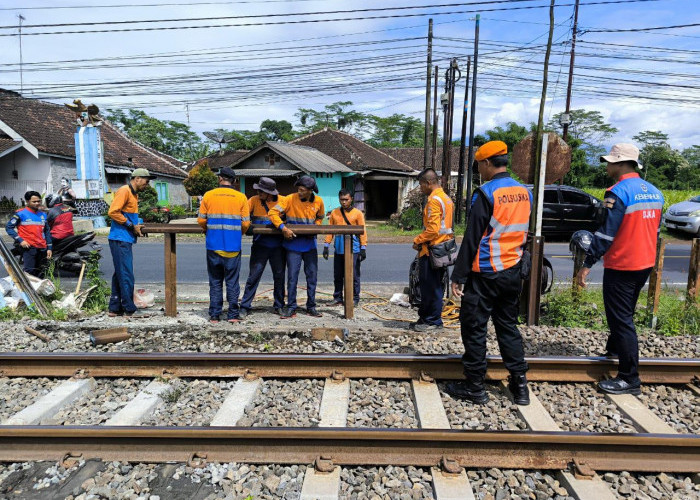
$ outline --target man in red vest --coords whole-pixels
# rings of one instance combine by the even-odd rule
[[[484,384],[486,373],[486,340],[488,319],[493,320],[501,355],[510,374],[509,388],[517,405],[529,405],[529,392],[525,373],[529,369],[524,357],[522,337],[517,327],[521,288],[521,261],[526,240],[533,197],[527,188],[510,177],[507,171],[507,145],[501,141],[491,141],[478,148],[475,157],[482,180],[486,182],[474,193],[466,231],[451,278],[453,295],[461,299],[460,318],[462,339],[465,351],[462,361],[466,380],[448,384],[446,390],[451,396],[484,405],[488,400]]]
[[[634,312],[638,297],[655,264],[657,243],[664,198],[661,192],[650,183],[640,178],[636,169],[642,167],[638,160],[639,150],[633,144],[614,144],[609,154],[600,158],[601,163],[607,162],[607,174],[617,182],[605,192],[604,206],[606,211],[604,223],[595,233],[582,268],[577,275],[577,283],[584,288],[592,266],[602,257],[604,262],[603,295],[607,321],[611,332],[606,345],[606,356],[619,358],[618,376],[613,379],[602,381],[597,385],[601,391],[613,394],[641,394],[638,370],[638,340],[633,320]]]
[[[42,273],[46,259],[52,257],[52,240],[47,221],[46,214],[40,211],[41,197],[37,191],[27,191],[24,196],[26,207],[15,212],[6,225],[6,231],[22,249],[23,253],[23,268],[26,273],[38,276]]]

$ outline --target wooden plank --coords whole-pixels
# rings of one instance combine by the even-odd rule
[[[165,316],[174,317],[177,315],[177,278],[176,233],[169,233],[164,235],[165,245],[164,266],[165,264]]]
[[[320,420],[319,427],[346,427],[350,393],[350,389],[349,378],[339,381],[328,378],[325,381],[320,408]]]
[[[661,290],[662,279],[664,260],[666,242],[663,238],[659,238],[657,242],[656,263],[651,273],[649,282],[647,308],[649,312],[649,328],[655,328],[657,323],[657,315]]]
[[[354,316],[354,304],[353,281],[353,265],[352,242],[352,236],[346,234],[344,237],[344,299],[345,319],[352,319]]]
[[[450,425],[441,398],[437,384],[433,382],[425,382],[413,379],[412,382],[414,401],[419,422],[421,428],[438,429],[450,429]]]
[[[659,417],[635,396],[628,394],[624,395],[605,394],[606,399],[612,402],[640,428],[646,433],[665,434],[677,434],[678,432]]]
[[[435,500],[475,500],[472,487],[464,470],[459,474],[447,474],[434,467],[431,470],[432,481]]]
[[[530,404],[526,406],[516,405],[517,410],[521,417],[532,431],[561,431],[561,429],[541,403],[534,393],[530,392]],[[512,401],[512,395],[509,389],[506,381],[501,381],[501,387]]]

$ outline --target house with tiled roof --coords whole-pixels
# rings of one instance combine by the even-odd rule
[[[64,106],[39,100],[23,98],[17,93],[0,89],[0,197],[12,198],[18,204],[27,190],[35,190],[46,195],[59,190],[61,177],[77,180],[75,144],[76,121],[74,113]],[[101,135],[104,146],[104,162],[108,185],[114,190],[127,182],[132,170],[141,167],[149,169],[155,178],[151,183],[157,190],[160,202],[185,205],[189,201],[182,182],[188,174],[183,170],[184,164],[176,159],[139,144],[109,122],[101,124]],[[90,212],[104,209],[104,203],[99,200],[78,200],[78,207],[82,215],[97,215]]]
[[[409,191],[417,186],[417,171],[401,161],[347,133],[329,128],[325,128],[295,139],[290,143],[311,147],[327,155],[353,170],[357,174],[353,177],[345,179],[345,187],[354,193],[355,206],[364,211],[368,218],[383,219],[400,210]]]
[[[238,160],[250,152],[250,150],[241,149],[243,150],[219,151],[197,160],[187,165],[184,169],[188,172],[195,166],[200,164],[205,161],[212,171],[216,172],[222,168],[234,164]]]

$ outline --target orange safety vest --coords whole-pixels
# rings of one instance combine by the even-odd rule
[[[487,183],[479,188],[486,197],[493,208],[491,219],[481,239],[472,267],[472,272],[492,273],[508,269],[518,264],[522,256],[522,250],[526,242],[532,203],[532,195],[526,187],[509,177],[500,177]]]
[[[454,205],[450,197],[446,194],[442,188],[436,188],[428,197],[428,201],[423,213],[423,224],[424,228],[423,232],[414,238],[414,244],[421,245],[419,255],[420,257],[429,255],[428,247],[433,246],[454,238],[453,227],[453,219]]]

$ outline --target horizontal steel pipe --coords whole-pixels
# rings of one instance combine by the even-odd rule
[[[357,354],[262,354],[238,353],[100,353],[96,352],[76,353],[0,352],[0,376],[70,376],[79,371],[95,377],[152,377],[165,374],[182,377],[241,377],[251,372],[262,377],[295,378],[327,378],[337,371],[349,378],[410,379],[427,375],[436,379],[462,379],[463,371],[459,355]],[[567,357],[527,357],[529,366],[528,379],[532,381],[571,382],[594,382],[615,374],[618,362],[605,358]],[[700,375],[700,359],[653,358],[640,360],[640,376],[644,383],[688,384]],[[509,374],[500,357],[490,356],[487,360],[487,378],[491,380],[506,380]]]
[[[700,435],[608,434],[556,432],[535,432],[396,430],[267,428],[263,429],[207,427],[169,428],[78,426],[8,426],[0,428],[0,461],[59,460],[68,452],[83,459],[98,458],[105,460],[157,462],[188,461],[192,456],[205,457],[207,461],[225,462],[307,464],[319,456],[329,456],[336,465],[436,466],[444,456],[456,460],[463,467],[529,469],[565,469],[575,458],[598,471],[693,472],[700,470]]]
[[[300,225],[288,224],[286,226],[298,235],[317,235],[321,234],[342,235],[360,235],[364,233],[365,226],[331,225]],[[166,233],[195,234],[199,234],[203,233],[203,229],[197,224],[169,223],[171,224],[145,224],[142,231],[147,234]],[[253,234],[282,234],[281,230],[262,225],[253,225]]]

